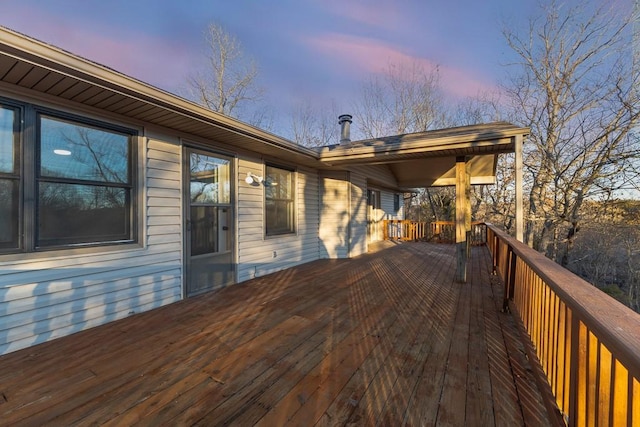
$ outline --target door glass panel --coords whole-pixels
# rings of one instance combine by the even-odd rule
[[[209,253],[225,252],[231,250],[231,239],[229,238],[230,230],[229,224],[230,216],[230,210],[228,207],[212,206],[203,206],[191,205],[191,256]]]
[[[192,204],[207,204],[211,203],[222,204],[226,204],[230,203],[231,195],[230,176],[230,160],[212,157],[197,153],[191,153],[190,158],[190,196]]]

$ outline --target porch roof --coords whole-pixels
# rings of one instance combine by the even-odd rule
[[[504,122],[445,129],[355,142],[344,146],[306,148],[284,138],[208,109],[104,66],[6,28],[0,27],[0,88],[7,93],[28,94],[52,105],[75,106],[100,115],[111,114],[136,122],[143,126],[151,124],[176,131],[186,138],[195,137],[233,151],[245,149],[273,158],[315,168],[341,168],[356,164],[387,164],[397,179],[400,189],[436,185],[452,185],[456,179],[452,170],[457,156],[471,156],[471,184],[494,183],[496,155],[514,150],[513,138],[517,135],[526,135],[530,131]]]
[[[498,154],[515,152],[515,137],[529,135],[529,129],[515,126],[506,122],[493,123],[456,127],[352,142],[345,144],[319,148],[320,158],[326,163],[337,166],[364,164],[387,164],[396,178],[399,186],[404,188],[456,185],[455,164],[457,158],[466,157],[470,164],[471,184],[495,184],[496,165]]]

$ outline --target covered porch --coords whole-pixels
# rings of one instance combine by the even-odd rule
[[[131,424],[274,425],[403,425],[545,425],[549,423],[543,402],[512,315],[501,312],[504,290],[493,271],[492,255],[485,246],[472,248],[468,283],[455,282],[456,250],[454,245],[382,242],[377,251],[349,260],[321,260],[210,293],[0,357],[0,420],[11,425]]]

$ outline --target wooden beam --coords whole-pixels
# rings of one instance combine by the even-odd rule
[[[462,156],[456,158],[456,248],[457,258],[456,279],[458,282],[465,283],[467,278],[467,262],[469,253],[469,249],[468,245],[469,241],[468,237],[471,229],[471,221],[469,197],[470,187],[470,178],[469,163],[466,157]]]
[[[514,137],[515,141],[515,189],[516,193],[515,195],[516,227],[516,239],[522,242],[523,240],[524,229],[523,210],[523,135],[518,135]]]

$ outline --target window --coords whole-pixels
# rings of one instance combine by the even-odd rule
[[[400,196],[399,194],[395,194],[393,195],[394,207],[394,211],[397,213],[400,209]]]
[[[265,224],[267,236],[291,233],[295,233],[295,186],[294,171],[274,166],[267,165],[264,183],[265,189]]]
[[[28,252],[47,249],[132,242],[136,241],[135,226],[135,188],[134,184],[135,160],[134,132],[88,121],[55,115],[49,112],[40,111],[31,105],[25,105],[18,109],[0,105],[0,193],[0,197],[10,203],[0,205],[0,249],[4,252]],[[35,132],[25,132],[19,125],[20,112],[24,115],[25,129],[35,129]],[[23,152],[19,153],[21,139]]]
[[[19,246],[19,223],[18,219],[20,195],[20,151],[18,127],[20,120],[20,109],[0,105],[0,222],[0,251],[17,250]]]

